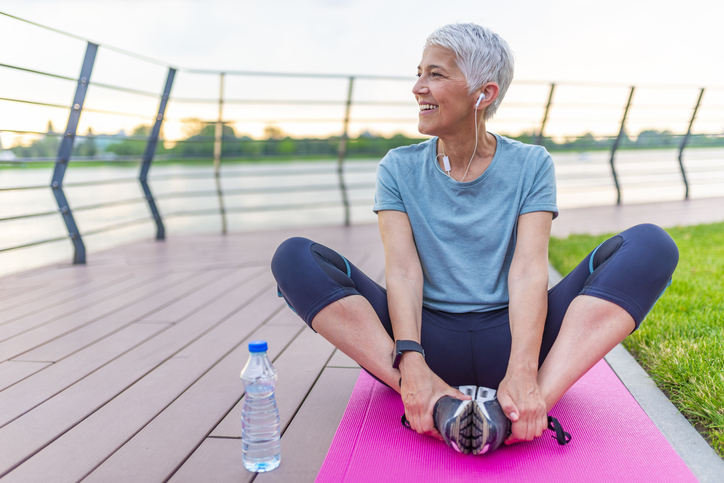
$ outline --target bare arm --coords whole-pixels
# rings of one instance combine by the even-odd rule
[[[380,230],[385,252],[386,279],[388,306],[395,340],[413,340],[421,343],[421,331],[423,274],[409,219],[406,213],[395,211],[380,211],[378,214]],[[462,399],[470,399],[448,385],[430,370],[422,356],[416,352],[407,352],[402,355],[399,367],[401,375],[400,393],[405,407],[405,414],[413,429],[422,434],[428,434],[442,439],[434,427],[432,416],[434,405],[441,396],[448,395]]]
[[[388,305],[395,338],[399,340],[412,340],[420,342],[423,277],[422,271],[409,220],[407,214],[399,211],[382,211],[378,213],[380,231],[384,248]],[[407,352],[403,359],[407,358]]]
[[[553,215],[549,212],[533,212],[519,216],[516,246],[508,278],[509,298],[509,312],[512,343],[507,373],[499,388],[498,398],[504,411],[513,422],[512,435],[506,442],[529,440],[541,435],[546,426],[546,406],[537,384],[538,362],[547,309],[548,259],[548,246]]]

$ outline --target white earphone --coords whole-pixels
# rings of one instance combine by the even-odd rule
[[[459,182],[463,183],[466,177],[477,149],[478,139],[478,134],[477,115],[474,119],[475,129],[475,146],[473,152],[463,177]],[[451,178],[451,167],[449,159],[444,152],[444,145],[442,145],[442,153],[443,159],[444,169]],[[479,96],[475,105],[475,108],[479,107],[479,105],[485,98],[485,94],[481,93]]]

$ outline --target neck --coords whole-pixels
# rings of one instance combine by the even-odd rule
[[[477,145],[476,147],[475,131],[472,126],[466,130],[462,129],[450,135],[441,135],[438,139],[437,146],[438,162],[444,171],[443,154],[448,158],[451,170],[449,174],[458,181],[470,181],[481,175],[490,163],[495,153],[496,147],[496,137],[486,132],[485,121],[481,118],[478,122]]]

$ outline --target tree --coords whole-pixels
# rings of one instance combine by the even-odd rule
[[[282,130],[277,126],[273,124],[270,124],[264,127],[264,138],[271,140],[280,140],[284,138],[284,134]]]
[[[19,158],[56,158],[61,139],[54,135],[52,123],[48,120],[47,129],[47,134],[43,135],[27,144],[18,143],[9,149]]]
[[[116,143],[111,144],[104,150],[107,152],[116,154],[120,156],[142,156],[145,151],[148,137],[151,131],[151,125],[137,125],[132,132],[132,137],[128,138]],[[162,152],[165,150],[161,142],[156,146],[156,153]]]
[[[73,156],[82,157],[95,157],[97,154],[97,150],[94,137],[93,132],[90,127],[84,139],[79,142],[76,142],[74,148],[73,152]]]

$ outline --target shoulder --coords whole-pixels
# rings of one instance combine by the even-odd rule
[[[504,136],[496,135],[502,149],[506,156],[511,157],[530,162],[538,162],[543,164],[552,163],[552,158],[544,146],[536,145],[526,144],[516,140],[508,138]]]
[[[380,162],[380,166],[390,171],[406,171],[412,167],[420,164],[420,160],[429,155],[431,149],[434,149],[436,138],[432,138],[421,143],[395,148],[389,151]]]

